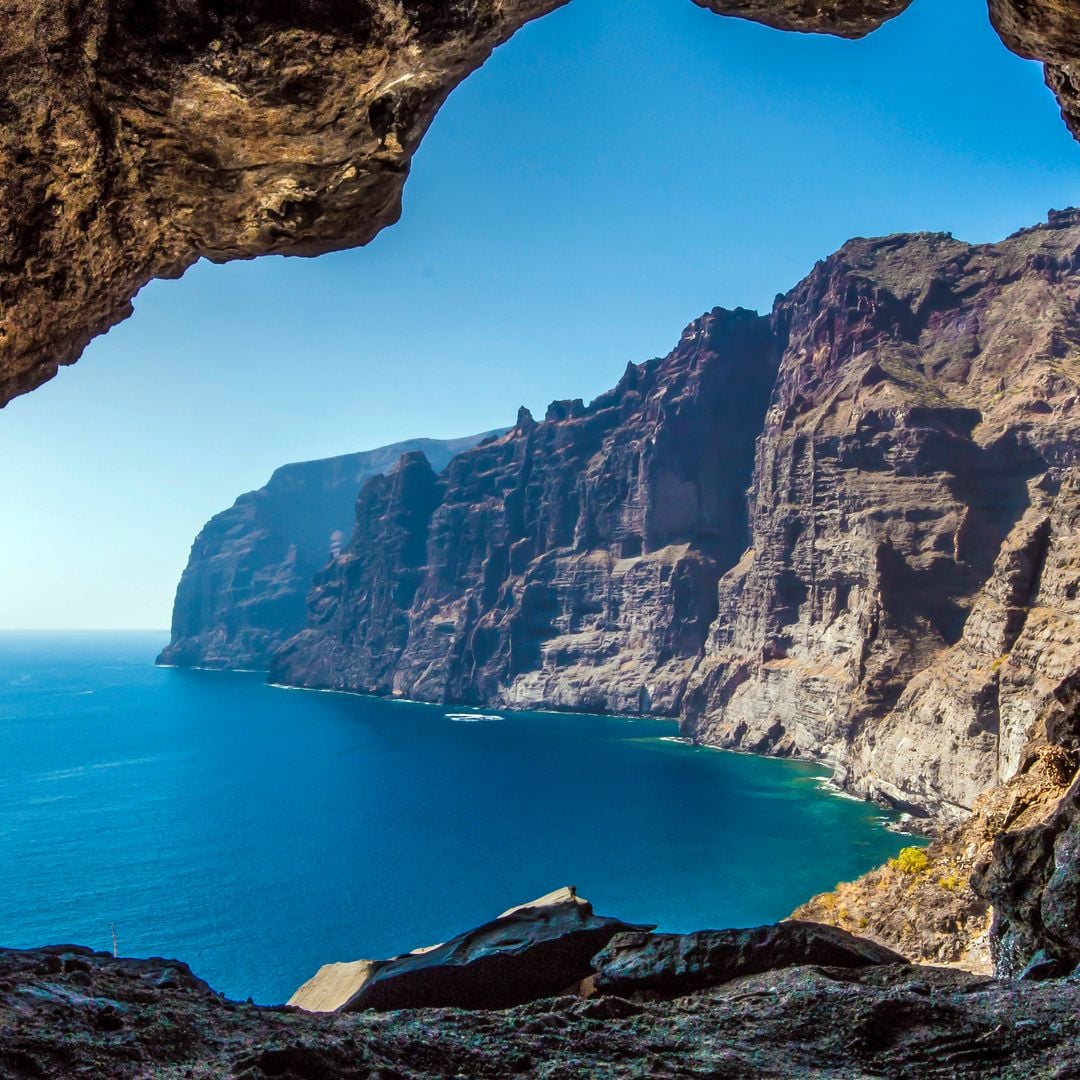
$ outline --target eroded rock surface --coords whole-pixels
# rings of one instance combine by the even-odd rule
[[[749,19],[778,29],[835,34],[842,37],[858,38],[866,35],[905,10],[912,0],[693,0],[700,6],[719,14]]]
[[[176,277],[200,257],[223,261],[277,252],[310,255],[365,243],[399,216],[402,187],[419,140],[450,91],[526,21],[559,7],[566,0],[351,0],[309,0],[303,4],[258,0],[223,5],[203,0],[5,0],[0,7],[0,178],[0,404],[40,384],[78,356],[91,338],[130,314],[133,294],[153,277]]]
[[[751,312],[715,310],[691,325],[669,357],[629,366],[617,387],[585,406],[580,400],[554,402],[541,423],[523,410],[513,431],[457,456],[439,477],[421,455],[406,455],[394,474],[367,482],[358,501],[357,527],[349,546],[315,579],[308,627],[275,655],[270,679],[281,683],[399,695],[425,700],[674,715],[716,612],[717,581],[736,562],[746,542],[745,488],[750,481],[754,446],[776,371],[777,351],[768,320]]]
[[[857,969],[798,967],[743,978],[671,1001],[635,1001],[615,996],[550,998],[499,1012],[434,1009],[324,1015],[226,1002],[176,961],[126,960],[64,946],[29,952],[0,950],[0,1070],[8,1075],[63,1080],[76,1076],[111,1078],[174,1077],[306,1080],[336,1077],[413,1079],[458,1076],[505,1079],[508,1075],[576,1080],[583,1075],[607,1078],[721,1076],[859,1078],[874,1076],[922,1078],[1069,1076],[1077,1071],[1080,1040],[1080,984],[1070,981],[1004,983],[943,969],[891,966]]]
[[[1039,713],[1080,666],[1075,494],[1080,435],[1080,219],[1071,211],[995,245],[968,245],[941,234],[851,241],[778,303],[772,321],[786,348],[757,456],[751,511],[752,549],[721,582],[718,618],[686,698],[686,730],[705,741],[746,749],[809,756],[834,762],[846,787],[915,812],[961,820],[984,788],[1013,776]]]
[[[317,1011],[358,1012],[424,1007],[451,1007],[475,1009],[501,1009],[560,994],[593,974],[592,958],[618,934],[652,929],[593,914],[592,905],[570,888],[564,888],[507,911],[494,920],[442,943],[386,960],[349,965],[327,965],[297,991],[288,1003]]]
[[[674,998],[726,983],[738,977],[806,965],[846,968],[905,963],[905,958],[887,948],[833,927],[800,921],[789,922],[743,930],[698,931],[686,934],[619,933],[591,962],[596,970],[591,987],[596,993],[624,996],[647,994],[665,998]]]
[[[0,404],[36,387],[77,358],[91,339],[130,314],[135,292],[154,277],[176,277],[201,256],[218,262],[273,253],[309,255],[366,243],[399,215],[402,188],[419,141],[450,91],[528,20],[549,13],[567,0],[354,0],[310,0],[302,4],[249,0],[225,6],[205,0],[3,0],[0,9]],[[1042,61],[1070,128],[1080,131],[1079,16],[1074,0],[990,0],[991,17],[1010,49]],[[905,0],[695,0],[705,8],[787,29],[861,36],[906,8]]]
[[[214,516],[196,537],[174,601],[171,640],[158,658],[158,663],[213,668],[266,670],[274,650],[305,626],[307,594],[315,572],[344,547],[353,528],[357,495],[364,480],[390,470],[404,452],[422,451],[438,471],[456,454],[495,432],[453,440],[416,439],[350,455],[285,465],[275,471],[266,486],[240,496],[232,507]]]

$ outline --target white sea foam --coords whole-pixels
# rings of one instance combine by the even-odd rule
[[[445,713],[445,718],[455,722],[462,722],[469,723],[474,722],[497,721],[503,720],[504,716],[493,714],[453,713]]]
[[[836,797],[865,804],[867,800],[862,797],[843,790],[829,777],[815,778],[818,782],[817,785],[820,790]]]

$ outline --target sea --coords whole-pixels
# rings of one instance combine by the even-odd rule
[[[785,917],[806,898],[870,869],[913,841],[891,830],[882,809],[829,792],[823,767],[726,752],[679,742],[674,722],[602,716],[466,709],[272,687],[261,674],[178,670],[153,666],[167,635],[158,632],[0,633],[0,945],[17,948],[73,942],[124,955],[178,958],[228,997],[280,1004],[324,962],[384,957],[440,941],[563,885],[574,885],[598,912],[675,931],[756,925]]]

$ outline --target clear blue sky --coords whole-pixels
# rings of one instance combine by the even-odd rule
[[[1008,54],[989,27],[984,0],[917,0],[907,13],[861,43],[783,33],[708,14],[686,0],[577,0],[525,29],[451,97],[414,161],[402,222],[364,249],[311,260],[273,258],[222,267],[197,265],[179,282],[155,282],[137,298],[135,316],[93,344],[78,365],[0,413],[4,522],[0,534],[0,627],[164,627],[176,582],[201,523],[284,462],[368,448],[406,437],[459,435],[511,422],[520,403],[540,412],[553,397],[591,397],[614,383],[627,362],[666,353],[686,323],[713,305],[765,307],[848,237],[920,229],[947,230],[969,241],[994,240],[1080,198],[1080,148],[1065,131],[1038,67]]]

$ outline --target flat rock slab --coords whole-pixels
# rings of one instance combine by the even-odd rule
[[[289,1003],[311,1011],[354,1011],[436,1007],[479,1009],[504,1008],[559,994],[593,974],[590,960],[618,934],[652,929],[593,914],[592,906],[568,887],[507,911],[493,920],[448,941],[387,960],[326,965],[293,996]]]
[[[608,946],[592,960],[596,973],[590,984],[595,993],[624,995],[643,993],[665,998],[678,997],[743,976],[803,965],[849,968],[908,963],[902,956],[884,947],[834,927],[808,922],[791,921],[752,929],[707,931],[684,934],[625,933],[613,938]]]

